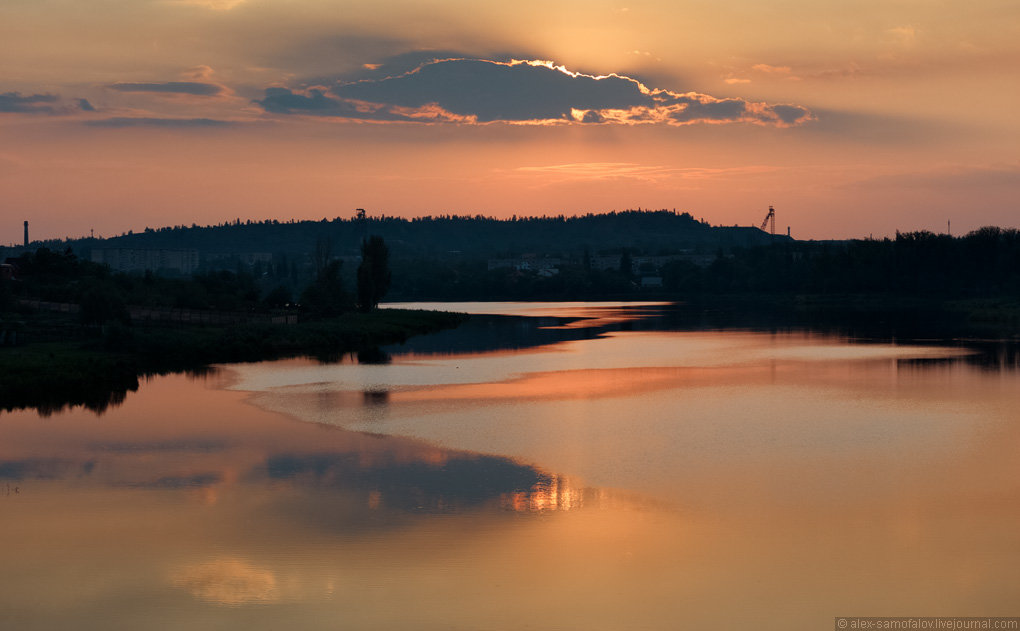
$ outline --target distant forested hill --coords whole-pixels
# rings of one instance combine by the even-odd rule
[[[743,247],[770,243],[771,237],[763,231],[748,227],[714,227],[687,214],[668,210],[648,211],[638,210],[571,217],[560,216],[501,219],[486,217],[443,216],[409,219],[394,217],[369,217],[365,220],[337,218],[318,221],[240,221],[213,226],[179,226],[151,229],[103,240],[85,240],[68,243],[81,254],[92,248],[195,249],[203,254],[284,253],[289,255],[311,253],[320,240],[329,240],[336,255],[355,254],[363,235],[381,235],[396,256],[444,256],[452,253],[479,258],[518,255],[528,253],[553,255],[578,254],[585,250],[595,253],[626,248],[650,254],[695,250],[714,252],[720,248]]]

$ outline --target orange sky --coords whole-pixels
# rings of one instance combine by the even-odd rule
[[[718,225],[758,224],[773,203],[778,225],[800,238],[878,237],[900,230],[945,230],[948,219],[957,234],[985,225],[1020,226],[1020,122],[1020,5],[1009,1],[871,0],[847,3],[789,0],[519,2],[496,5],[465,1],[193,0],[17,1],[0,3],[0,244],[21,241],[21,220],[31,221],[33,238],[116,234],[149,226],[216,223],[228,219],[349,217],[358,206],[374,214],[567,214],[641,208],[677,208]],[[512,60],[549,60],[543,66]]]

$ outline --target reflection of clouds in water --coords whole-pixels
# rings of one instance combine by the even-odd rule
[[[395,391],[455,384],[500,382],[537,372],[570,371],[599,369],[691,367],[720,367],[760,364],[773,361],[832,362],[888,359],[951,358],[970,354],[969,349],[885,344],[851,344],[828,337],[799,334],[768,334],[745,332],[710,333],[642,332],[614,332],[597,339],[568,341],[555,345],[555,352],[509,354],[498,352],[468,356],[438,357],[405,363],[397,355],[391,365],[331,365],[269,362],[230,366],[238,377],[233,389],[260,392],[286,389],[292,393],[315,393],[345,391]]]
[[[170,579],[174,586],[185,590],[195,598],[208,602],[231,606],[255,603],[264,603],[277,602],[281,599],[276,575],[271,569],[257,567],[243,559],[223,558],[208,562],[183,566],[172,572]]]
[[[18,460],[0,460],[0,480],[35,480],[67,479],[89,475],[94,471],[96,460],[89,460],[81,462],[63,458],[29,458]]]
[[[455,512],[478,507],[517,494],[524,496],[556,494],[567,485],[536,469],[504,458],[463,454],[442,454],[440,459],[430,462],[423,458],[405,462],[394,461],[365,462],[354,453],[279,454],[272,456],[266,461],[266,473],[270,479],[303,486],[343,490],[362,498],[357,502],[373,510],[382,508],[413,513]]]

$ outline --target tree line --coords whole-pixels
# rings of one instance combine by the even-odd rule
[[[1020,298],[1020,238],[1018,230],[986,227],[960,237],[924,232],[898,233],[895,238],[823,242],[778,240],[769,245],[716,250],[714,255],[695,260],[679,257],[659,265],[631,266],[627,259],[639,260],[657,252],[625,247],[614,251],[621,264],[609,269],[593,269],[587,253],[563,260],[554,275],[544,276],[537,272],[511,268],[489,269],[482,260],[403,257],[394,260],[394,297],[407,300],[575,299],[653,295],[657,297],[683,299],[692,295],[725,295],[862,294],[956,298],[985,297]],[[657,277],[662,284],[643,285],[642,278]]]
[[[720,256],[711,265],[702,268],[678,261],[669,264],[662,270],[664,286],[673,291],[714,293],[743,293],[747,292],[812,294],[847,293],[916,295],[959,297],[1020,296],[1020,230],[985,227],[959,237],[925,231],[897,233],[895,238],[858,240],[832,243],[820,242],[793,242],[764,247],[738,249],[729,256]]]
[[[331,317],[355,310],[366,313],[374,310],[389,291],[391,277],[388,247],[382,237],[372,236],[364,240],[361,247],[361,260],[356,272],[354,289],[349,289],[341,273],[344,262],[333,255],[327,238],[317,243],[315,276],[297,293],[284,283],[266,287],[267,278],[259,278],[249,270],[209,270],[184,278],[166,278],[148,271],[143,274],[114,273],[109,267],[80,258],[69,247],[62,252],[43,247],[6,260],[14,278],[0,280],[0,314],[17,312],[20,298],[80,304],[79,316],[82,324],[95,325],[112,321],[129,322],[127,306],[263,313],[284,310],[299,312],[310,318]]]

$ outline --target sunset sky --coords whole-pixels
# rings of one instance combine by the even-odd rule
[[[717,225],[759,225],[771,203],[777,210],[777,230],[791,226],[793,237],[822,239],[892,235],[896,229],[965,232],[984,225],[1020,226],[1020,6],[1015,0],[870,0],[839,2],[824,0],[522,0],[512,3],[423,0],[0,0],[0,245],[21,241],[21,220],[30,220],[33,238],[115,234],[157,226],[242,220],[350,217],[359,206],[373,215],[480,214],[497,216],[600,212],[633,208],[677,208]]]

